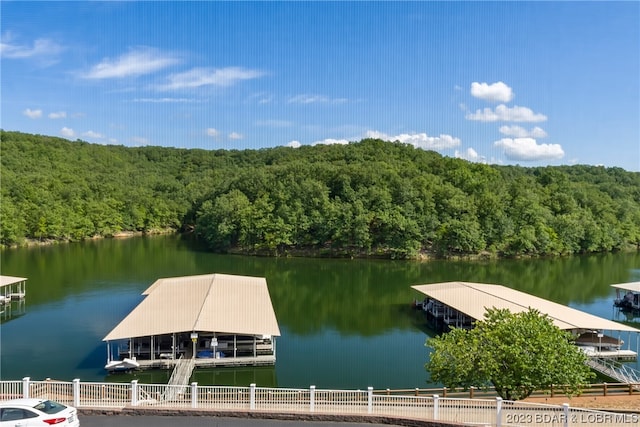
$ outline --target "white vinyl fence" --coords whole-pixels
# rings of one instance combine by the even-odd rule
[[[248,387],[200,386],[194,383],[187,387],[177,386],[140,384],[135,380],[128,383],[106,383],[82,382],[78,379],[68,382],[47,380],[43,381],[33,381],[27,377],[20,381],[0,381],[0,400],[24,397],[46,398],[79,408],[133,408],[137,407],[209,409],[226,411],[284,413],[307,413],[346,415],[368,415],[442,421],[502,427],[519,426],[591,426],[595,425],[607,427],[640,426],[640,415],[633,413],[616,413],[574,408],[567,405],[548,405],[496,399],[473,399],[432,396],[392,395],[374,393],[372,387],[365,390],[332,390],[316,389],[314,385],[307,389],[269,388],[256,387],[255,383]]]

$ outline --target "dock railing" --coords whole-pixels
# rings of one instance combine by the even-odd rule
[[[377,416],[503,427],[514,426],[591,426],[620,427],[640,424],[640,414],[597,411],[571,407],[567,404],[551,405],[517,401],[503,401],[500,397],[488,398],[443,397],[437,394],[425,395],[390,393],[372,390],[333,390],[317,389],[313,386],[307,389],[257,387],[254,383],[248,387],[216,386],[200,386],[195,382],[173,394],[171,401],[164,400],[169,386],[165,384],[139,384],[137,380],[126,383],[109,383],[83,382],[78,379],[69,382],[48,380],[34,381],[27,377],[20,381],[0,381],[0,400],[23,397],[46,398],[81,409],[122,409],[126,408],[193,409],[238,412],[242,413],[253,412],[284,414],[316,414]]]

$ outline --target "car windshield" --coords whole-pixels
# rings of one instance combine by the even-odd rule
[[[65,409],[67,407],[59,403],[52,401],[48,400],[40,403],[33,407],[36,409],[45,413],[50,414],[54,414],[59,412]]]

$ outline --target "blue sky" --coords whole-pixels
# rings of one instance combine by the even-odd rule
[[[640,2],[117,2],[1,2],[1,128],[105,144],[174,146],[183,148],[236,149],[342,143],[371,136],[400,141],[477,162],[530,166],[572,164],[615,166],[640,172]]]

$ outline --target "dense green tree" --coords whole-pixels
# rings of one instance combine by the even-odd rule
[[[280,147],[257,150],[213,150],[111,146],[0,130],[0,196],[2,201],[0,245],[17,245],[29,239],[79,240],[125,232],[149,233],[166,230],[194,230],[213,250],[279,254],[295,252],[347,256],[380,256],[410,259],[425,254],[465,256],[487,251],[500,256],[535,256],[612,251],[640,245],[640,174],[613,168],[592,167],[583,165],[536,168],[483,165],[443,156],[402,143],[368,139],[344,145],[303,146],[298,149]]]
[[[497,392],[503,399],[516,400],[527,398],[535,390],[561,387],[568,396],[578,394],[594,375],[585,363],[586,355],[572,343],[572,335],[556,327],[550,318],[533,309],[515,314],[503,309],[488,309],[483,320],[477,321],[472,330],[455,329],[427,341],[427,346],[431,348],[430,358],[425,367],[430,374],[432,381],[441,383],[448,387],[484,387],[492,384]]]

